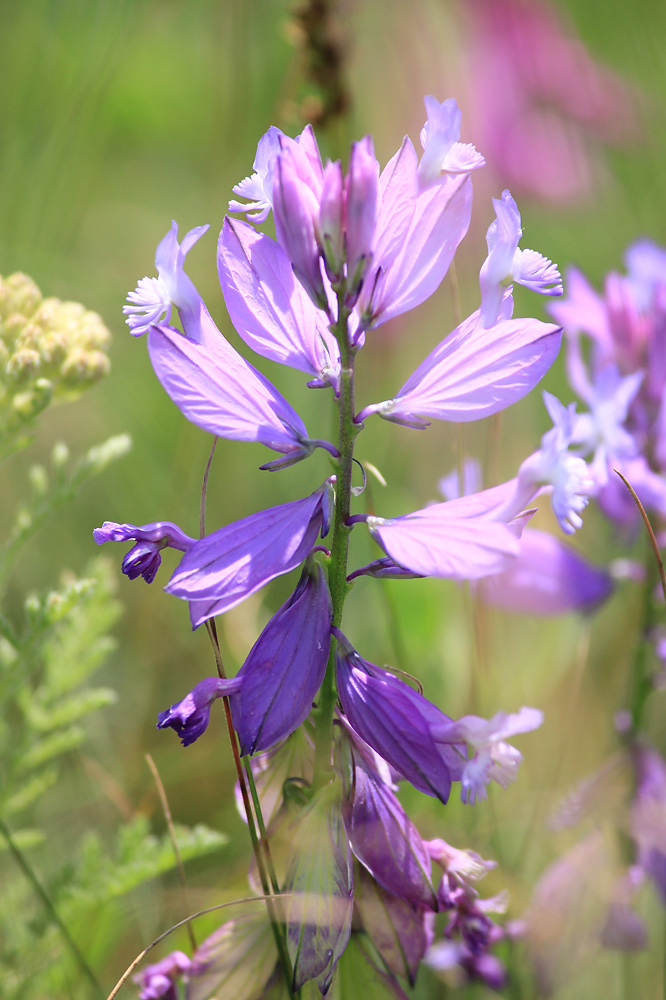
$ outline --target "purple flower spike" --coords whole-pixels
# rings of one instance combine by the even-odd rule
[[[147,583],[151,583],[154,579],[161,562],[161,550],[167,546],[186,552],[195,540],[184,534],[180,528],[171,522],[156,522],[141,526],[126,523],[122,524],[105,521],[101,527],[93,530],[94,541],[100,545],[108,541],[121,541],[134,540],[136,543],[125,556],[122,563],[122,572],[132,580],[142,575]]]
[[[416,906],[423,906],[436,909],[436,899],[430,876],[430,856],[416,828],[411,822],[393,791],[360,749],[352,743],[353,775],[351,799],[345,805],[344,814],[347,831],[354,854],[368,870],[376,881],[392,894]]]
[[[188,970],[190,966],[190,959],[182,952],[176,951],[171,953],[159,962],[148,966],[140,973],[132,978],[141,988],[138,1000],[178,1000],[179,993],[177,983]]]
[[[257,441],[287,456],[288,464],[306,457],[317,444],[308,440],[307,431],[300,417],[266,378],[236,352],[217,329],[206,309],[201,302],[201,328],[203,332],[203,343],[195,343],[167,326],[152,327],[148,339],[149,352],[154,369],[165,390],[186,417],[201,428],[217,436],[244,441]]]
[[[240,678],[222,679],[217,676],[200,681],[182,701],[173,705],[166,711],[159,713],[157,727],[161,729],[171,727],[178,734],[183,746],[188,746],[197,740],[208,727],[211,703],[219,697],[232,695],[238,691],[241,683]]]
[[[561,328],[532,319],[510,319],[499,322],[490,329],[484,329],[479,323],[478,309],[438,345],[416,370],[393,399],[368,406],[355,418],[360,424],[371,412],[396,423],[419,428],[426,425],[426,418],[467,422],[495,414],[525,396],[543,376],[555,360],[561,344]]]
[[[522,233],[520,212],[509,191],[505,189],[500,199],[492,199],[497,218],[489,227],[487,235],[488,256],[480,271],[480,281],[482,301],[481,312],[481,322],[486,328],[495,325],[500,312],[505,282],[514,281],[541,294],[556,296],[562,295],[563,288],[559,271],[552,261],[533,250],[520,250],[518,246]]]
[[[327,481],[309,497],[267,509],[230,524],[195,542],[182,560],[166,588],[168,592],[191,602],[191,618],[194,629],[209,618],[233,608],[274,578],[295,569],[308,555],[327,516],[328,491],[329,485]]]
[[[389,673],[362,659],[339,630],[334,628],[332,633],[337,637],[336,664],[339,697],[347,720],[359,736],[394,768],[418,789],[447,803],[452,781],[460,777],[463,760],[459,748],[437,744],[431,730],[450,725],[451,720],[421,695]]]
[[[185,256],[196,242],[209,229],[208,225],[197,227],[186,234],[181,244],[177,241],[178,225],[174,220],[171,229],[157,247],[155,261],[158,277],[145,277],[139,280],[136,289],[127,296],[128,304],[122,306],[130,332],[136,337],[148,332],[151,326],[163,320],[170,322],[171,310],[174,305],[179,309],[184,328],[188,326],[187,334],[197,340],[196,325],[198,321],[200,296],[191,280],[183,271]]]
[[[506,569],[519,551],[518,540],[528,514],[516,517],[507,524],[491,519],[499,500],[511,490],[511,483],[472,496],[433,505],[401,517],[390,519],[363,515],[371,534],[395,563],[417,575],[464,580],[478,579]]]
[[[234,725],[238,734],[243,755],[265,750],[291,734],[307,717],[324,677],[330,646],[330,622],[332,609],[323,571],[319,565],[306,566],[294,593],[272,618],[254,645],[238,674],[242,683],[239,691],[231,699],[231,708]]]
[[[608,572],[589,563],[580,555],[550,534],[528,528],[521,537],[519,555],[503,573],[488,577],[478,583],[478,592],[484,602],[514,612],[536,615],[559,615],[574,611],[591,612],[612,595],[614,587],[613,580]]]
[[[227,218],[224,222],[218,245],[218,267],[220,282],[231,321],[244,342],[260,355],[309,373],[319,382],[332,385],[337,389],[340,365],[338,344],[330,331],[327,315],[315,306],[299,281],[295,279],[290,260],[281,246],[265,234],[258,233],[248,224]]]
[[[484,166],[485,160],[473,145],[460,143],[461,113],[455,100],[451,98],[441,103],[431,96],[425,96],[424,101],[428,118],[421,132],[420,139],[424,152],[419,165],[419,179],[423,188],[438,179],[442,173],[464,173]]]

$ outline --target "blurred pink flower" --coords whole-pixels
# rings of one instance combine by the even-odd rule
[[[542,0],[465,0],[459,5],[466,24],[470,95],[466,111],[471,131],[502,184],[550,201],[570,201],[590,195],[599,174],[598,146],[605,143],[619,144],[636,137],[639,132],[636,113],[637,95],[616,73],[594,60],[558,11]]]

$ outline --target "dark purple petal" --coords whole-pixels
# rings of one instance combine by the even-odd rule
[[[135,540],[136,543],[125,556],[122,563],[122,572],[132,580],[141,575],[148,584],[153,581],[161,563],[161,550],[166,547],[172,547],[185,552],[195,541],[183,533],[179,527],[171,522],[156,522],[141,526],[126,523],[104,522],[101,528],[94,529],[93,536],[96,543],[101,544],[107,541],[118,541]]]
[[[324,676],[329,653],[331,606],[328,590],[321,567],[317,565],[305,570],[294,593],[272,618],[251,650],[238,675],[242,683],[239,692],[231,698],[232,718],[240,741],[242,754],[250,754],[267,749],[288,736],[307,718]]]
[[[409,686],[392,675],[361,659],[341,633],[334,629],[337,640],[336,663],[339,696],[346,717],[355,731],[382,757],[417,788],[446,802],[450,793],[452,779],[460,777],[462,760],[457,748],[437,744],[431,733],[431,727],[447,725],[451,720]]]
[[[416,906],[420,905],[436,909],[436,899],[430,877],[430,856],[416,828],[411,822],[391,788],[361,755],[352,751],[354,762],[354,772],[351,799],[346,805],[344,812],[347,831],[354,854],[378,883],[391,893]]]
[[[240,687],[240,678],[222,679],[215,676],[199,682],[182,701],[173,705],[166,711],[159,713],[157,727],[161,729],[170,727],[178,734],[183,746],[188,746],[199,738],[208,726],[211,704],[217,698],[235,693]]]
[[[302,563],[314,544],[322,523],[322,503],[329,484],[325,484],[309,497],[267,509],[230,524],[195,542],[177,568],[165,590],[192,603],[191,616],[194,629],[209,617],[225,612],[235,606],[277,576],[287,573]]]

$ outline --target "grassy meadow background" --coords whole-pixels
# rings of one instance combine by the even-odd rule
[[[143,274],[154,274],[154,249],[175,218],[182,234],[206,222],[212,227],[188,257],[187,269],[224,334],[238,347],[217,283],[215,248],[232,185],[250,172],[258,138],[272,123],[295,135],[318,94],[306,78],[306,63],[291,3],[274,0],[33,0],[21,3],[0,3],[0,274],[27,271],[46,294],[79,301],[100,313],[113,334],[111,375],[77,402],[49,410],[34,447],[4,466],[0,497],[0,526],[9,524],[27,488],[28,469],[62,439],[76,455],[112,434],[130,433],[133,452],[94,480],[41,530],[14,573],[5,607],[19,617],[26,592],[51,588],[65,568],[81,573],[97,554],[91,531],[105,519],[137,523],[169,519],[196,534],[202,474],[212,440],[182,417],[153,376],[144,342],[129,336],[121,311],[126,294]],[[551,860],[582,837],[582,830],[552,831],[547,820],[566,793],[617,749],[612,716],[624,704],[641,600],[639,590],[625,583],[594,618],[528,619],[474,606],[466,590],[444,581],[378,582],[361,579],[346,607],[344,629],[364,657],[397,665],[422,679],[428,696],[450,715],[515,711],[524,703],[545,709],[544,728],[518,741],[526,758],[516,784],[473,809],[403,792],[421,832],[500,861],[482,887],[484,895],[509,887],[512,919],[524,913],[537,879]],[[127,581],[120,573],[123,546],[107,546],[124,610],[102,683],[118,692],[117,704],[94,715],[87,744],[69,758],[62,782],[43,800],[37,820],[49,830],[48,849],[36,852],[32,861],[44,877],[72,853],[87,828],[107,839],[134,814],[146,814],[157,831],[165,826],[145,752],[155,756],[176,821],[207,824],[228,834],[228,846],[187,868],[194,908],[245,895],[249,843],[234,804],[232,767],[220,711],[204,739],[184,751],[172,733],[155,731],[156,715],[215,669],[205,631],[191,633],[186,604],[161,593],[177,557],[168,551],[155,585]],[[597,285],[606,271],[620,267],[625,245],[643,234],[666,244],[666,7],[655,0],[558,3],[594,56],[624,76],[636,93],[638,128],[631,142],[607,152],[595,197],[572,205],[550,206],[516,194],[523,215],[524,241],[564,266],[576,262]],[[372,131],[380,163],[391,156],[407,131],[416,142],[423,119],[422,95],[457,96],[463,112],[463,139],[483,144],[465,125],[464,49],[454,7],[442,0],[341,0],[337,13],[349,106],[347,115],[321,136],[322,155],[344,156],[350,141]],[[372,485],[371,500],[379,514],[400,514],[436,498],[436,481],[456,464],[456,427],[439,423],[420,433],[370,419],[358,443],[358,457],[378,466],[389,486]],[[257,469],[269,456],[261,446],[219,441],[209,482],[208,529],[310,492],[329,472],[324,453],[274,476]],[[358,399],[367,402],[388,397],[455,323],[451,286],[448,280],[425,305],[372,334],[358,361]],[[99,916],[107,944],[94,943],[96,970],[108,989],[142,946],[186,912],[175,875],[151,883]],[[636,956],[598,955],[561,988],[558,998],[655,997],[663,987],[664,915],[647,885],[637,902],[651,929],[650,949]],[[511,477],[548,426],[538,391],[502,415],[496,442],[484,422],[464,429],[465,450],[485,460],[495,481]],[[225,616],[224,645],[230,671],[240,665],[262,626],[294,587],[288,576],[275,582]],[[457,260],[463,315],[475,309],[491,204],[505,183],[496,176],[493,189],[476,177],[473,223]],[[259,366],[298,409],[314,437],[330,435],[330,395],[307,390],[303,375],[260,360]],[[600,563],[645,552],[642,536],[632,546],[617,540],[596,510],[590,508],[574,545]],[[651,700],[647,728],[656,747],[666,752],[663,697]],[[424,968],[414,994],[424,1000],[453,994]],[[561,357],[543,385],[569,401]],[[543,301],[519,290],[516,314],[542,315]],[[353,566],[372,557],[373,546],[361,531],[354,534]],[[545,508],[534,523],[557,531]],[[73,973],[71,997],[87,996]],[[472,985],[465,996],[485,997],[490,991]],[[221,920],[200,921],[199,938]],[[187,947],[185,934],[176,934],[171,947]],[[515,980],[513,996],[530,996]],[[0,874],[12,861],[0,855]]]

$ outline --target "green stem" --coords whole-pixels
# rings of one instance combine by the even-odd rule
[[[105,994],[101,986],[56,909],[48,894],[25,856],[15,842],[5,823],[0,818],[0,831],[4,837],[16,861],[42,902],[51,920],[60,932],[76,963],[91,984],[95,992],[99,997],[104,998]]]
[[[336,482],[336,499],[332,531],[331,554],[328,569],[328,580],[332,603],[332,625],[340,627],[345,599],[350,588],[346,578],[349,541],[352,528],[346,524],[351,512],[353,453],[355,439],[361,428],[354,424],[354,365],[356,348],[348,343],[348,312],[344,305],[344,289],[338,293],[338,321],[333,329],[339,345],[341,360],[340,394],[338,399],[339,413],[339,437],[338,448],[340,453]],[[331,733],[337,696],[335,677],[335,640],[333,639],[325,676],[320,693],[318,708],[315,717],[315,765],[313,787],[314,792],[329,780],[331,768]]]

